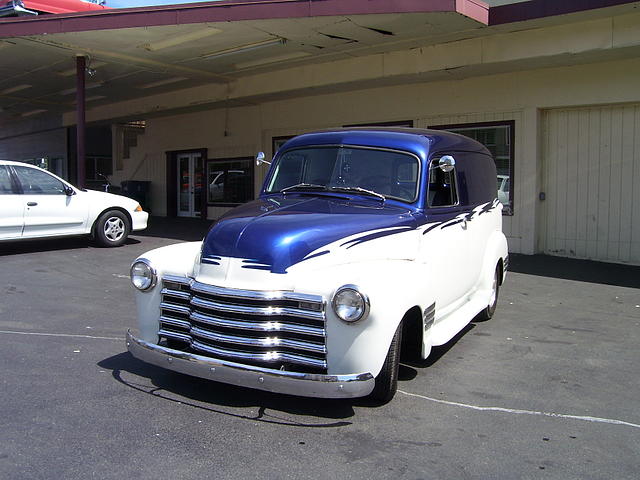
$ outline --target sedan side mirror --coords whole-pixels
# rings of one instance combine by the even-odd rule
[[[70,196],[75,195],[75,191],[70,187],[68,185],[64,185],[64,193],[68,196]]]

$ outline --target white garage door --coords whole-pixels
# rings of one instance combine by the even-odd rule
[[[542,167],[542,190],[545,196],[542,206],[540,222],[540,248],[547,254],[612,262],[640,264],[640,105],[590,107],[575,109],[559,109],[546,111],[543,116]]]

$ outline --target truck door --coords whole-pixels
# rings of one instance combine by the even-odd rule
[[[429,227],[423,238],[423,251],[432,267],[429,271],[437,273],[437,278],[432,279],[433,290],[438,308],[444,310],[466,300],[475,282],[470,267],[472,263],[471,254],[471,243],[474,240],[469,237],[465,206],[460,203],[460,184],[456,167],[445,173],[438,165],[442,154],[430,161],[429,165],[426,214]]]

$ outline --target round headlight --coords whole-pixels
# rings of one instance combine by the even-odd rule
[[[148,260],[144,259],[139,259],[131,265],[130,274],[131,281],[134,287],[142,291],[148,290],[156,285],[156,272],[151,266]]]
[[[333,310],[340,319],[346,322],[354,322],[366,318],[369,312],[369,300],[367,296],[361,293],[357,287],[353,285],[345,285],[337,290],[334,295],[332,302]]]

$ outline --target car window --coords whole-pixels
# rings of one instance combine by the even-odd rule
[[[429,171],[428,204],[429,207],[440,207],[453,206],[458,204],[457,186],[455,169],[449,172],[442,171],[438,164],[440,158],[436,158],[431,162]]]
[[[414,202],[417,195],[419,163],[417,158],[407,153],[383,149],[370,148],[313,146],[284,152],[278,159],[267,189],[267,193],[274,193],[291,186],[303,183],[326,187],[330,189],[351,188],[362,188],[392,198],[407,202]]]
[[[38,194],[42,195],[61,194],[65,194],[64,185],[62,182],[44,171],[34,168],[15,166],[14,168],[23,190],[23,194]]]
[[[9,175],[8,167],[0,165],[0,195],[13,194],[11,179]]]

